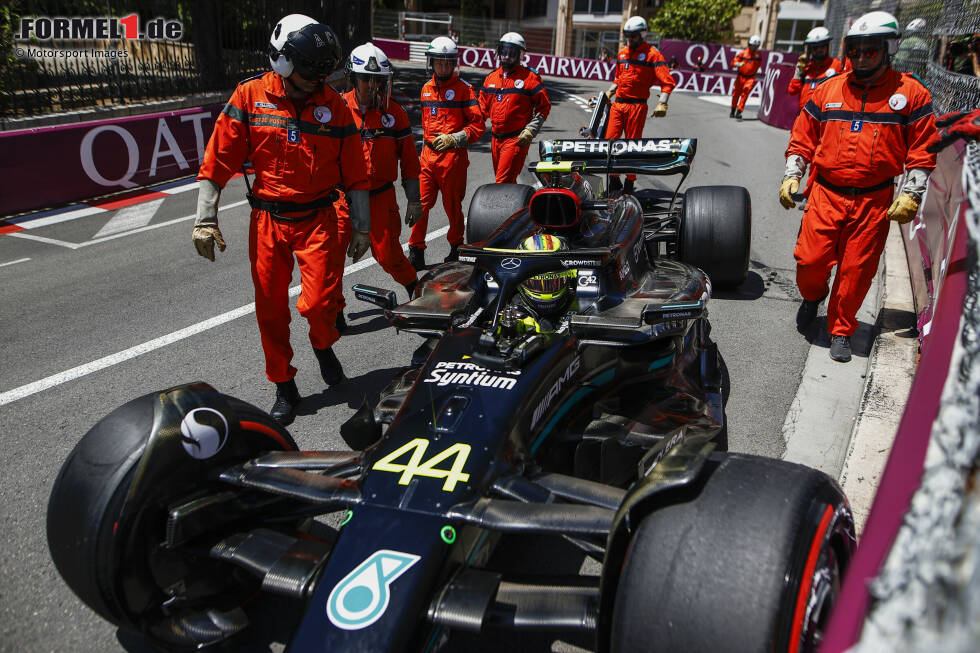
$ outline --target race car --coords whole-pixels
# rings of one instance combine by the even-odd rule
[[[256,595],[274,595],[294,602],[287,651],[468,651],[486,636],[523,651],[531,633],[583,639],[596,651],[815,651],[854,547],[854,523],[838,484],[821,472],[790,463],[726,451],[723,363],[709,332],[708,307],[713,285],[738,283],[748,251],[749,202],[744,189],[604,192],[602,173],[686,174],[696,149],[694,139],[585,140],[543,143],[541,160],[530,166],[541,186],[487,185],[475,192],[458,261],[427,270],[410,301],[399,305],[386,289],[355,285],[355,296],[381,306],[394,328],[423,337],[416,354],[372,406],[364,406],[340,430],[351,451],[299,451],[290,434],[262,411],[199,382],[136,398],[105,417],[84,436],[65,463],[51,493],[47,527],[51,558],[71,589],[100,616],[165,648],[177,650],[239,645],[271,616]],[[557,563],[559,551],[579,556],[578,574]],[[510,549],[532,559],[518,568]]]

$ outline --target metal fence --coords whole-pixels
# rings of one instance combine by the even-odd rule
[[[897,69],[917,74],[930,89],[937,113],[980,107],[980,78],[973,74],[970,52],[972,48],[980,57],[980,39],[974,39],[974,34],[980,33],[980,0],[829,0],[825,26],[831,31],[833,52],[840,56],[842,40],[853,20],[870,11],[887,11],[895,15],[903,32],[903,39],[893,63]],[[906,26],[916,18],[922,18],[926,24],[919,33],[905,31]]]
[[[268,70],[268,37],[273,26],[286,13],[303,13],[332,25],[345,51],[370,39],[370,3],[335,3],[324,0],[293,0],[285,10],[282,3],[265,0],[129,0],[33,2],[13,0],[6,11],[0,13],[0,117],[11,118],[93,107],[133,104],[196,93],[228,91],[241,79]],[[21,17],[123,16],[138,14],[141,26],[158,17],[182,22],[181,40],[115,39],[75,41],[31,39],[16,40]]]

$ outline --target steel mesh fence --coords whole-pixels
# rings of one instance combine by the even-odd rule
[[[936,113],[980,107],[980,79],[974,73],[970,51],[980,52],[980,39],[974,40],[974,34],[980,35],[980,0],[829,0],[825,24],[832,36],[832,54],[842,55],[842,40],[853,21],[869,11],[887,11],[895,15],[903,32],[903,38],[899,45],[899,51],[891,60],[896,69],[916,74],[930,88]],[[913,20],[920,18],[926,22],[921,30],[913,32],[905,29]]]

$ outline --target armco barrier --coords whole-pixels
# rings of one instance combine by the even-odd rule
[[[0,133],[0,150],[5,154],[0,161],[0,215],[7,215],[90,198],[195,173],[198,168],[216,119],[223,106],[219,104],[176,111]]]

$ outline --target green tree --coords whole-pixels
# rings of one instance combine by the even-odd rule
[[[664,6],[650,22],[652,30],[661,33],[664,38],[704,42],[719,42],[729,38],[733,35],[732,20],[740,12],[741,4],[738,0],[668,0]]]

